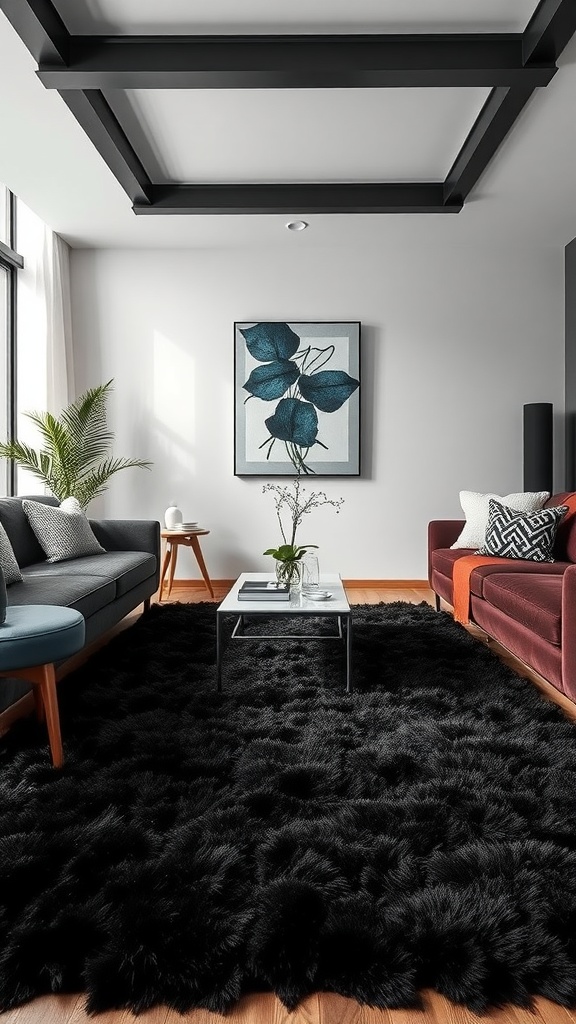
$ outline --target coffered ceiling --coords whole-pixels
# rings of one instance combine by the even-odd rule
[[[236,0],[164,0],[0,0],[1,9],[32,56],[40,83],[62,112],[65,104],[93,146],[94,158],[113,174],[124,193],[126,208],[142,215],[205,217],[282,217],[357,218],[456,213],[482,200],[479,185],[502,159],[536,97],[559,90],[555,75],[576,27],[576,2],[565,0],[505,0],[354,0],[247,0],[240,5]]]
[[[350,33],[409,32],[522,32],[534,12],[535,0],[443,0],[353,0],[292,0],[288,3],[277,0],[219,0],[171,0],[165,3],[149,0],[57,0],[56,6],[70,32],[77,34],[198,33],[205,32],[223,34],[235,33],[340,32]]]

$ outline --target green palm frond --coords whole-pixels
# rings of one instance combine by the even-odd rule
[[[52,471],[52,463],[50,457],[44,452],[38,452],[21,442],[15,441],[14,442],[0,443],[0,457],[13,460],[20,466],[48,484],[52,488],[54,477]]]
[[[38,429],[44,441],[45,446],[43,453],[50,461],[53,477],[57,482],[58,491],[68,491],[75,474],[75,462],[73,446],[65,428],[59,420],[49,413],[30,412],[25,415]]]
[[[107,397],[112,388],[112,379],[105,384],[88,390],[61,413],[61,420],[67,431],[74,449],[76,471],[80,474],[95,463],[104,458],[109,451],[114,439],[114,434],[107,429],[106,410]]]
[[[14,460],[18,466],[26,469],[42,480],[60,501],[69,496],[76,496],[82,507],[86,507],[92,499],[104,491],[110,478],[121,470],[133,467],[150,468],[151,462],[138,459],[113,458],[110,453],[115,436],[107,427],[106,408],[108,395],[112,388],[113,380],[90,389],[73,402],[57,417],[45,412],[30,412],[25,414],[36,427],[44,445],[38,452],[19,441],[0,443],[0,457]]]
[[[132,467],[149,468],[152,463],[141,460],[133,460],[121,458],[110,458],[93,468],[90,474],[79,480],[74,495],[78,500],[82,507],[86,507],[94,498],[105,491],[108,482],[112,476],[124,469]]]

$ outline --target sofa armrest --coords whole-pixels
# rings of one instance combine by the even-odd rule
[[[429,522],[428,527],[428,578],[431,585],[432,566],[431,565],[431,555],[433,551],[439,548],[448,548],[453,544],[461,532],[465,524],[465,520],[438,520]]]
[[[465,524],[465,520],[438,520],[436,521],[431,521],[428,526],[428,550],[432,551],[439,548],[448,548],[453,544],[461,532]]]
[[[90,524],[99,543],[108,551],[142,551],[155,555],[159,564],[160,558],[160,525],[158,521],[138,520],[90,520]]]
[[[571,700],[576,701],[576,564],[567,567],[563,574],[562,591],[562,680],[565,693]]]

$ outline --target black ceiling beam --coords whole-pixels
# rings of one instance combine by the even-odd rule
[[[520,113],[532,95],[533,89],[515,89],[497,88],[491,92],[458,154],[446,178],[444,186],[444,196],[446,201],[456,199],[463,203],[511,129]]]
[[[68,63],[69,55],[70,36],[62,20],[50,0],[1,0],[0,7],[38,63],[48,62],[57,66]]]
[[[534,61],[555,62],[562,52],[576,30],[576,3],[572,0],[542,0],[523,33],[523,57],[525,62]]]
[[[73,114],[132,201],[144,205],[149,202],[149,194],[152,187],[152,183],[114,114],[105,99],[99,91],[84,91],[66,90],[61,95]]]
[[[46,87],[58,89],[219,89],[457,87],[529,85],[546,86],[556,71],[554,63],[524,61],[521,35],[420,34],[414,35],[157,36],[71,36],[68,65],[52,66],[50,61],[41,62],[38,75]]]
[[[150,194],[150,204],[143,206],[134,204],[135,214],[251,215],[258,214],[337,214],[428,213],[458,213],[462,204],[456,200],[445,202],[442,183],[405,184],[375,183],[312,183],[308,184],[245,184],[153,185]]]
[[[523,34],[235,36],[70,36],[51,0],[0,0],[0,6],[39,63],[39,76],[45,85],[58,90],[132,201],[136,214],[450,213],[459,211],[536,88],[547,85],[556,72],[556,61],[576,29],[576,0],[542,0]],[[464,87],[489,85],[492,90],[444,182],[412,183],[166,185],[152,182],[137,151],[100,90],[139,88],[264,88]]]

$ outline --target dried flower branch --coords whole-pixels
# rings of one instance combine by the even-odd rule
[[[296,546],[296,533],[304,517],[315,509],[327,505],[335,507],[337,515],[345,499],[331,499],[322,491],[309,492],[302,486],[300,477],[295,477],[287,486],[281,486],[277,484],[264,484],[262,493],[269,491],[273,493],[277,516],[284,545],[277,549],[268,549],[265,553],[284,560],[301,558],[306,549],[317,545]],[[288,519],[290,526],[289,530],[283,521],[283,517]],[[283,554],[279,555],[280,550]]]

